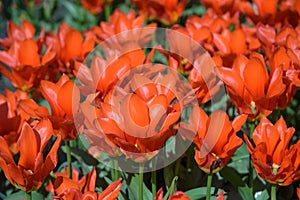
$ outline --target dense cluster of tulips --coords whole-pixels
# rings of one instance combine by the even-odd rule
[[[201,16],[193,15],[182,17],[189,0],[174,0],[130,0],[130,5],[135,8],[125,12],[118,8],[112,9],[115,2],[111,0],[81,0],[81,5],[89,12],[95,15],[105,12],[110,17],[82,33],[66,23],[61,23],[56,31],[42,29],[38,34],[31,21],[23,20],[19,25],[12,21],[7,22],[7,36],[0,39],[0,75],[12,85],[4,89],[0,95],[0,162],[1,174],[16,188],[25,192],[28,200],[32,198],[32,192],[42,190],[52,194],[53,199],[126,199],[130,198],[147,199],[145,189],[152,191],[150,199],[163,200],[210,198],[223,199],[229,198],[230,191],[214,184],[214,176],[227,166],[238,149],[243,145],[247,147],[249,158],[248,173],[242,184],[249,190],[249,199],[253,199],[259,189],[255,188],[255,179],[259,179],[270,192],[270,199],[275,200],[278,187],[293,185],[290,198],[300,198],[300,141],[295,133],[300,131],[291,126],[280,113],[287,109],[293,101],[300,84],[300,0],[199,0],[207,11]],[[150,182],[144,177],[142,163],[155,160],[160,151],[170,139],[175,137],[190,142],[192,146],[173,164],[175,168],[171,183],[165,183],[154,168]],[[180,168],[191,163],[203,171],[202,177],[193,177],[196,181],[204,177],[206,188],[204,196],[176,190],[176,180],[180,174]],[[97,159],[103,158],[103,152],[114,162],[114,168],[106,170],[101,164],[90,165],[90,172],[84,174],[74,163],[75,155],[72,149],[79,141],[80,134],[89,144],[87,149],[80,148]],[[197,49],[193,49],[193,44],[184,43],[173,34],[165,34],[170,47],[170,52],[157,44],[150,50],[143,47],[153,40],[156,30],[160,27],[179,33],[202,47],[214,62],[212,67],[207,57],[198,59]],[[134,190],[138,190],[138,196],[130,196],[127,187],[130,181],[116,161],[120,157],[138,164],[140,168],[138,184]],[[177,94],[182,92],[181,85],[177,83],[178,73],[192,89],[188,95],[195,95],[197,106],[184,110]],[[223,86],[226,91],[225,102],[227,109],[210,111],[211,100],[221,92]],[[90,63],[85,62],[97,45],[103,45],[104,41],[107,48],[106,57],[94,56]],[[110,170],[112,175],[106,174],[106,183],[99,184],[99,174]],[[110,39],[119,34],[132,33],[117,39]],[[166,64],[173,73],[165,73],[166,69],[161,63]],[[136,72],[130,79],[125,77],[132,71]],[[212,184],[221,190],[215,193]],[[156,58],[162,59],[157,63],[151,63]]]

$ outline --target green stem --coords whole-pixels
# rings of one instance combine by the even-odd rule
[[[178,176],[180,168],[181,161],[181,157],[177,159],[175,165],[175,176]]]
[[[26,195],[26,199],[28,200],[32,200],[32,193],[31,192],[27,192]]]
[[[255,122],[250,122],[250,139],[252,139],[252,136],[255,129]]]
[[[110,18],[111,12],[111,5],[106,4],[104,7],[105,21],[107,21],[108,22]]]
[[[271,200],[276,200],[276,186],[278,185],[272,184],[271,189]]]
[[[251,160],[251,156],[249,156],[249,169],[248,184],[250,190],[253,195],[253,184],[254,170],[253,165]],[[250,139],[252,139],[252,136],[255,129],[255,122],[251,122],[250,125]]]
[[[253,193],[253,169],[254,171],[253,166],[251,159],[251,156],[249,156],[249,170],[248,185],[251,192],[252,195]]]
[[[114,181],[118,180],[119,176],[118,169],[118,160],[114,159],[116,160],[113,160],[114,166]]]
[[[114,180],[115,178],[115,170],[113,165],[110,170],[111,172],[111,179]]]
[[[143,198],[143,178],[144,168],[143,163],[140,163],[139,172],[139,199],[142,200]]]
[[[155,196],[157,191],[156,186],[156,158],[155,158],[152,160],[153,168],[151,180],[152,188],[152,194],[154,198]]]
[[[66,141],[65,143],[67,156],[68,170],[68,176],[71,180],[72,178],[72,165],[71,154],[70,141]]]
[[[209,173],[211,174],[208,174],[207,181],[207,189],[206,196],[206,200],[210,200],[211,194],[211,187],[212,183],[213,173]]]

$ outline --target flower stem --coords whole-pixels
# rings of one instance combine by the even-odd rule
[[[68,176],[71,180],[72,178],[72,167],[71,152],[70,145],[70,141],[65,141],[66,151],[67,155],[68,171]]]
[[[254,176],[253,171],[254,173],[253,165],[251,160],[251,156],[249,154],[249,169],[248,184],[250,190],[253,195],[253,178]],[[252,140],[252,136],[255,128],[255,122],[251,122],[250,125],[250,137]]]
[[[119,176],[118,169],[118,160],[114,159],[113,161],[114,167],[113,166],[114,170],[114,181],[118,180]]]
[[[111,12],[111,5],[106,4],[104,7],[105,21],[107,21],[108,22],[110,18]]]
[[[156,188],[156,158],[155,158],[152,160],[153,168],[151,180],[152,188],[152,193],[153,197],[155,197],[157,189]]]
[[[213,173],[209,173],[211,174],[208,174],[207,181],[207,189],[206,196],[206,200],[210,200],[211,194],[211,187],[212,183]]]
[[[272,184],[271,189],[271,200],[276,200],[276,185],[274,184]]]
[[[31,192],[27,192],[26,195],[26,199],[28,200],[32,200],[32,193]]]
[[[175,176],[178,176],[180,168],[181,162],[181,157],[177,159],[175,165]]]
[[[251,159],[251,156],[249,156],[249,170],[248,185],[250,190],[253,195],[253,169],[254,171],[253,166]]]
[[[143,163],[140,163],[139,172],[139,199],[143,199],[143,178],[144,168]]]
[[[110,171],[111,171],[111,178],[113,180],[115,179],[115,169],[114,169],[114,166],[111,167]],[[114,165],[114,164],[113,164]]]

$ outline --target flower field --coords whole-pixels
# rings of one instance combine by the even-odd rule
[[[279,200],[300,199],[300,91],[300,1],[295,0],[86,0],[2,0],[0,6],[0,199],[7,200],[11,199],[118,200],[197,200],[203,199],[254,200]]]

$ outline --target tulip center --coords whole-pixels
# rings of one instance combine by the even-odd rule
[[[272,168],[272,173],[273,175],[277,174],[277,173],[280,168],[280,166],[274,163],[270,163],[270,167]]]
[[[211,166],[211,171],[219,167],[221,163],[221,159],[219,158],[220,157],[215,154],[215,153],[211,153],[211,155],[215,158],[215,162],[214,160]]]
[[[250,102],[251,108],[251,110],[255,115],[256,111],[256,103],[253,101]]]

